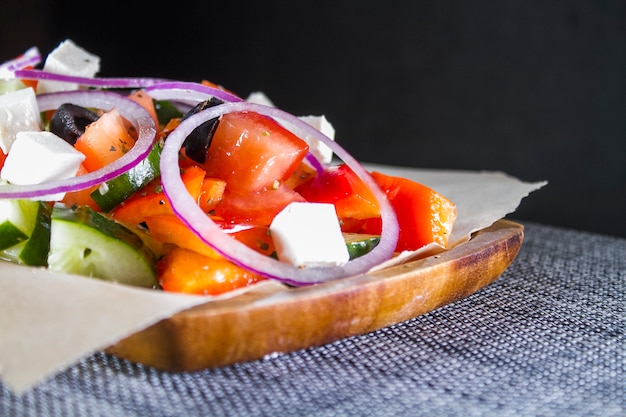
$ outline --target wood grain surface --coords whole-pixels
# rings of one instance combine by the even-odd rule
[[[500,220],[490,227],[475,234],[470,241],[442,253],[365,275],[347,278],[319,285],[275,291],[252,291],[230,299],[210,302],[179,313],[127,338],[108,348],[106,352],[139,363],[172,372],[198,370],[258,359],[273,353],[284,353],[329,343],[347,337],[362,334],[413,318],[468,296],[496,280],[517,256],[523,240],[524,229],[522,225],[508,220]]]

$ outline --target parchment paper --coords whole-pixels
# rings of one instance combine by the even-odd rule
[[[124,286],[89,278],[74,276],[0,262],[0,380],[15,393],[22,393],[87,356],[103,349],[126,337],[178,312],[212,300],[207,297],[184,295]],[[428,170],[365,164],[366,168],[413,179],[431,187],[456,203],[458,214],[451,239],[457,245],[469,239],[471,233],[488,227],[498,220],[515,211],[523,198],[547,183],[543,182],[527,183],[500,172],[472,172]],[[218,298],[230,297],[237,294],[233,293]]]

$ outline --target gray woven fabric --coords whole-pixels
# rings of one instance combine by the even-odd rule
[[[0,416],[304,416],[625,416],[625,320],[626,240],[526,222],[525,240],[518,258],[496,282],[464,300],[394,326],[320,347],[228,367],[191,373],[169,374],[102,354],[95,354],[18,398],[0,385]]]

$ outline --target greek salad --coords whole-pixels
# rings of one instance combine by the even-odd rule
[[[261,92],[242,97],[207,80],[193,82],[152,78],[99,78],[100,58],[67,38],[44,58],[36,46],[0,65],[0,260],[8,262],[172,292],[217,295],[270,278],[294,286],[310,285],[365,273],[402,251],[413,251],[433,242],[445,248],[456,218],[456,204],[430,188],[405,178],[368,171],[336,142],[334,128],[324,116],[295,116],[274,106]]]

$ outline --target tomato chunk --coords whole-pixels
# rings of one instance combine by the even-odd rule
[[[315,169],[305,162],[302,162],[285,182],[288,187],[294,189],[315,177],[317,173]]]
[[[6,158],[6,154],[1,150],[0,151],[0,168],[1,170],[4,165],[4,163]]]
[[[160,242],[172,244],[198,253],[208,257],[217,258],[221,258],[221,255],[208,245],[188,227],[188,226],[173,213],[171,214],[156,214],[145,217],[145,222],[152,236]]]
[[[298,167],[307,153],[309,148],[307,143],[293,134],[273,120],[257,113],[248,112],[229,113],[222,117],[211,142],[204,167],[208,176],[215,177],[225,180],[229,190],[240,194],[260,191],[264,189],[276,188],[286,181]]]
[[[163,191],[160,178],[156,178],[134,194],[116,208],[111,211],[111,216],[118,221],[130,225],[136,225],[142,223],[146,217],[158,214],[174,214],[170,203]],[[194,200],[198,203],[201,194],[205,173],[203,169],[197,166],[192,166],[185,169],[181,175],[181,178],[187,190]]]
[[[297,187],[296,190],[309,202],[334,203],[339,220],[348,224],[348,219],[354,219],[361,220],[380,216],[380,209],[377,201],[369,188],[345,163],[328,169],[314,178]]]
[[[127,126],[127,122],[121,115],[118,110],[114,108],[101,116],[98,120],[88,125],[85,131],[77,140],[75,144],[75,148],[84,154],[86,158],[83,162],[86,169],[91,172],[101,168],[120,158],[134,146],[135,140],[128,131]]]
[[[204,295],[217,295],[253,284],[265,278],[245,270],[223,258],[219,259],[205,256],[184,248],[176,248],[167,254],[158,262],[157,269],[159,282],[164,291]]]
[[[69,206],[76,205],[82,205],[87,206],[91,208],[96,211],[101,211],[99,205],[95,202],[91,196],[91,193],[99,187],[97,185],[92,187],[86,188],[78,191],[70,192],[66,193],[62,201],[64,203]],[[87,169],[81,164],[76,174],[77,176],[82,175],[88,173]]]
[[[276,189],[262,190],[255,192],[241,194],[230,190],[230,184],[228,184],[224,193],[223,199],[215,208],[214,212],[216,216],[222,218],[225,223],[240,223],[253,224],[259,226],[268,226],[276,215],[291,202],[300,201],[305,201],[302,196],[284,184]]]
[[[224,192],[226,187],[226,182],[220,179],[205,177],[202,183],[198,204],[205,213],[209,213],[214,210],[217,205],[222,201]]]
[[[269,256],[276,256],[276,250],[268,226],[251,226],[238,231],[229,233],[233,238],[253,249],[262,254]]]
[[[400,230],[396,251],[415,250],[431,243],[436,243],[444,247],[447,245],[457,214],[456,205],[443,195],[424,185],[406,178],[391,176],[377,172],[371,172],[372,177],[386,194],[397,214]],[[366,233],[380,233],[380,222],[370,221],[366,223]]]
[[[157,115],[155,106],[152,97],[143,91],[137,90],[130,94],[128,98],[136,102],[142,106],[148,112],[155,123],[156,127],[159,127],[159,121]]]

